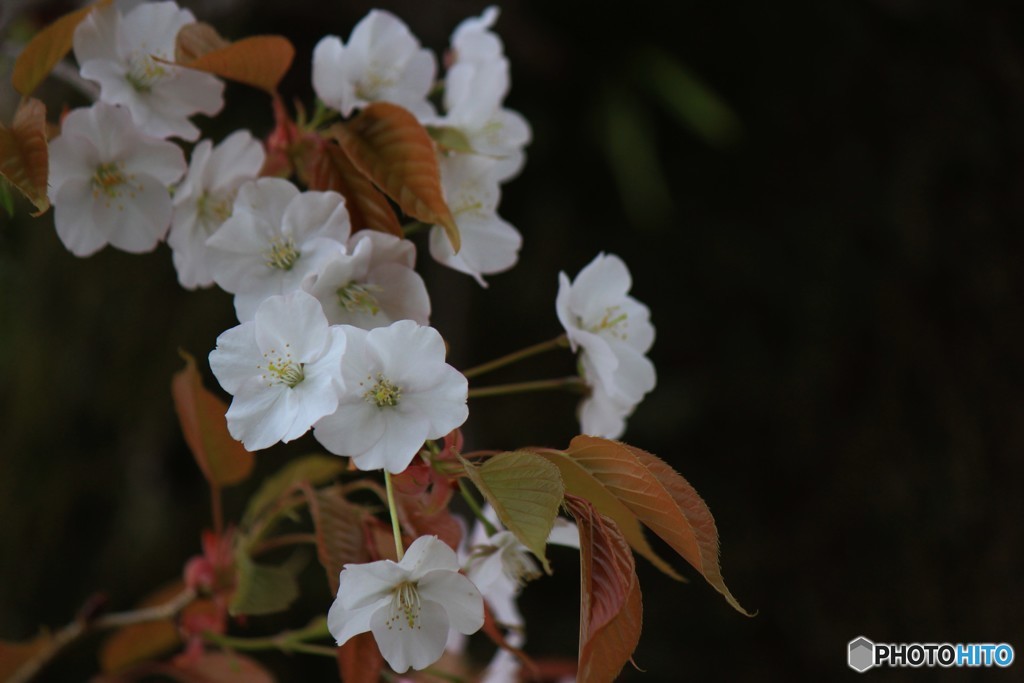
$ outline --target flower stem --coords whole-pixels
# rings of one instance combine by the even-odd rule
[[[515,394],[538,391],[557,390],[582,391],[585,386],[582,380],[577,376],[497,385],[468,390],[468,398],[478,398],[492,396]]]
[[[333,657],[337,657],[337,649],[333,647],[311,644],[304,641],[330,637],[325,618],[318,618],[302,629],[282,632],[273,636],[246,638],[229,636],[210,631],[203,632],[203,639],[207,642],[238,651],[253,651],[275,649],[285,652],[298,652]]]
[[[391,473],[385,469],[384,473],[386,488],[387,498],[394,536],[397,559],[400,563],[404,555],[404,549],[399,519],[395,500]]]
[[[473,496],[464,480],[460,478],[458,481],[460,492],[468,505],[476,517],[483,525],[489,537],[494,535],[497,531],[493,524],[487,519],[479,505]]]
[[[569,344],[567,336],[563,334],[553,339],[533,345],[463,371],[463,375],[469,379],[524,359],[557,348],[567,348]]]

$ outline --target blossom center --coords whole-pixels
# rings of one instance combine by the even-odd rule
[[[390,631],[396,625],[399,631],[404,630],[406,626],[410,629],[421,629],[419,622],[421,607],[421,602],[416,585],[408,581],[403,581],[394,588],[387,618],[385,624]]]
[[[109,197],[115,197],[119,195],[119,188],[127,182],[126,178],[117,162],[111,162],[109,163],[101,164],[97,167],[92,179],[92,184],[94,192],[101,192],[105,194]]]
[[[368,402],[376,405],[381,408],[386,407],[392,407],[397,405],[401,397],[401,388],[382,374],[378,374],[377,381],[372,388],[365,392],[364,399]]]
[[[613,336],[625,340],[627,336],[628,318],[628,314],[621,311],[621,307],[616,305],[607,307],[602,317],[596,324],[589,326],[588,330],[596,334],[606,331]]]
[[[137,91],[141,93],[147,93],[151,91],[153,85],[167,75],[168,70],[151,56],[147,54],[133,55],[130,59],[130,67],[124,78]]]
[[[286,271],[291,270],[297,260],[300,258],[301,254],[296,247],[294,242],[291,238],[278,237],[272,241],[268,250],[264,252],[265,263],[268,267]]]
[[[340,306],[350,312],[367,312],[372,315],[376,315],[380,310],[379,302],[375,295],[382,290],[380,286],[351,281],[341,287],[336,292]]]
[[[286,350],[284,355],[279,354],[274,348],[262,355],[266,361],[266,365],[256,365],[262,371],[261,378],[271,386],[275,384],[283,384],[292,389],[304,380],[304,364],[294,360],[290,351],[290,344],[286,344]]]
[[[206,191],[197,199],[197,211],[200,221],[205,225],[213,227],[218,226],[227,220],[232,215],[233,201],[233,193],[217,194]]]
[[[541,573],[535,562],[522,550],[518,548],[506,548],[502,555],[502,567],[506,576],[520,586],[539,577]]]

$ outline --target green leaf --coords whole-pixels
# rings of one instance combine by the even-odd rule
[[[558,468],[539,455],[526,451],[514,451],[499,454],[489,459],[479,467],[461,458],[467,475],[495,510],[501,522],[510,531],[541,561],[547,573],[551,571],[545,552],[546,543],[564,495],[564,486]]]
[[[460,130],[454,127],[440,126],[426,126],[426,130],[430,136],[439,147],[452,151],[462,153],[473,153],[474,151],[466,135]]]
[[[631,547],[661,571],[676,580],[686,581],[674,568],[654,552],[644,534],[643,528],[636,516],[592,474],[579,463],[563,452],[548,450],[538,450],[537,453],[558,467],[562,476],[566,493],[580,497],[592,503],[600,513],[612,519]]]
[[[310,455],[298,459],[284,466],[273,475],[265,479],[262,485],[249,500],[243,518],[243,526],[250,525],[292,487],[304,482],[315,487],[330,481],[339,475],[344,469],[345,461],[336,456]]]
[[[235,593],[229,606],[229,612],[232,616],[239,615],[264,615],[286,610],[299,595],[299,591],[296,575],[302,566],[292,560],[279,567],[255,563],[245,552],[240,550],[236,555],[237,585]]]

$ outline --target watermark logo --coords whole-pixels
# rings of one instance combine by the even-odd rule
[[[1006,643],[876,643],[862,635],[848,642],[848,666],[858,672],[863,673],[876,666],[884,666],[892,668],[905,667],[992,667],[1005,668],[1010,666],[1014,659],[1014,648]]]

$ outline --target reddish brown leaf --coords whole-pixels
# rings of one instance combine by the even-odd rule
[[[442,225],[455,251],[459,251],[460,243],[459,233],[443,195],[435,147],[428,133],[412,114],[400,106],[385,102],[376,102],[369,105],[351,121],[334,126],[331,130],[357,169],[372,180],[382,191],[397,203],[404,213],[426,223]]]
[[[364,632],[351,638],[339,648],[338,653],[339,672],[343,683],[378,683],[385,663],[372,633]]]
[[[26,196],[36,206],[38,216],[47,210],[50,204],[47,195],[48,163],[48,150],[46,134],[46,114],[45,105],[35,98],[24,100],[19,106],[10,129],[0,123],[0,173]]]
[[[233,652],[206,652],[193,660],[186,660],[177,665],[178,669],[194,677],[195,681],[203,683],[274,683],[275,679],[260,663],[253,659]]]
[[[333,141],[322,141],[309,156],[306,174],[310,190],[334,190],[345,197],[353,232],[363,229],[371,229],[399,236],[403,235],[400,223],[387,199],[377,188],[370,179],[356,168],[341,147]]]
[[[193,60],[178,65],[212,74],[261,89],[273,95],[276,91],[278,85],[290,66],[294,57],[295,51],[290,41],[282,36],[268,35],[249,37],[208,52]]]
[[[180,352],[186,363],[186,367],[174,375],[172,382],[172,393],[176,409],[185,439],[204,475],[212,486],[217,487],[239,483],[248,477],[254,464],[254,458],[241,444],[229,435],[225,417],[227,405],[203,386],[193,357],[185,352]]]
[[[0,680],[7,680],[27,662],[49,646],[53,638],[49,633],[43,632],[30,641],[20,642],[14,642],[0,641]]]
[[[630,658],[639,641],[642,621],[642,601],[633,558],[630,547],[612,520],[598,512],[590,502],[567,494],[565,501],[566,507],[575,518],[579,527],[581,562],[581,599],[578,680],[584,683],[612,681]]]
[[[367,515],[365,509],[348,501],[339,486],[332,486],[313,493],[307,487],[307,497],[316,532],[318,558],[325,570],[332,594],[337,594],[339,575],[345,563],[364,563],[370,559],[366,544],[364,525]]]
[[[566,453],[624,504],[644,524],[660,537],[693,566],[737,610],[749,616],[727,588],[720,572],[718,536],[713,517],[702,499],[688,482],[663,461],[644,451],[614,441],[588,436],[577,436],[571,443]]]
[[[175,61],[180,64],[185,64],[193,61],[210,52],[230,46],[230,42],[221,37],[217,31],[210,25],[203,22],[197,22],[185,26],[179,30],[175,42]]]
[[[23,96],[29,95],[45,78],[57,63],[61,61],[71,48],[75,29],[93,10],[109,5],[112,0],[99,0],[91,5],[64,15],[34,36],[17,58],[12,74],[12,82],[16,90]]]
[[[182,643],[176,625],[172,619],[129,625],[117,631],[106,640],[98,653],[102,672],[112,672],[122,670],[133,664],[153,658],[171,651]],[[183,590],[184,582],[176,581],[157,590],[140,603],[138,607],[148,607],[163,604],[171,600]]]

